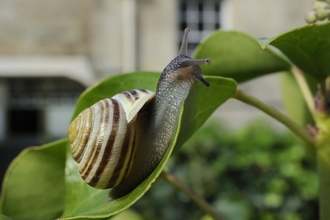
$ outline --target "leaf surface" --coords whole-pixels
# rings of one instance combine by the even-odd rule
[[[145,194],[163,170],[176,144],[177,137],[179,139],[178,146],[184,143],[207,119],[218,106],[231,97],[236,90],[236,84],[233,80],[215,76],[205,77],[211,84],[208,88],[201,83],[197,84],[188,97],[180,115],[174,138],[169,149],[163,159],[152,174],[134,190],[124,197],[111,201],[106,201],[109,190],[101,190],[90,187],[82,180],[78,172],[77,165],[73,160],[69,152],[69,142],[65,139],[39,147],[28,148],[19,155],[12,163],[7,172],[2,189],[1,206],[2,217],[17,219],[55,219],[62,214],[62,219],[103,219],[116,214],[128,208]],[[116,75],[102,81],[84,92],[78,100],[73,118],[83,110],[101,99],[111,97],[119,92],[136,88],[143,88],[155,91],[160,73],[148,72],[135,72],[133,73]],[[180,126],[184,127],[180,132]]]
[[[63,215],[63,219],[87,219],[91,218],[102,219],[116,214],[126,209],[132,205],[145,194],[163,170],[175,146],[178,135],[181,144],[192,135],[192,133],[200,127],[214,110],[222,103],[229,98],[236,90],[236,84],[233,80],[215,76],[211,77],[205,77],[212,85],[208,88],[199,82],[189,96],[184,107],[184,114],[188,114],[188,116],[180,116],[177,128],[175,132],[175,136],[165,156],[152,174],[134,190],[124,197],[110,201],[106,201],[109,190],[101,190],[90,187],[82,180],[78,172],[77,165],[73,160],[70,155],[67,156],[66,169],[66,200],[65,211]],[[121,91],[137,88],[143,88],[155,91],[157,83],[159,77],[159,73],[147,72],[135,72],[133,73],[117,75],[104,80],[98,84],[84,92],[77,103],[74,117],[85,108],[90,106],[101,99],[110,97]],[[183,121],[184,117],[193,117],[189,120]],[[183,126],[187,129],[181,129],[180,135],[180,126]]]
[[[203,74],[208,75],[228,77],[235,79],[239,83],[260,76],[276,72],[278,72],[290,69],[291,65],[287,60],[267,48],[262,50],[257,40],[249,35],[236,31],[222,31],[216,31],[200,43],[196,49],[193,57],[201,59],[206,58],[211,58],[212,64],[208,66],[206,65],[201,65],[201,67]]]
[[[330,54],[329,52],[330,48],[330,24],[328,21],[327,23],[310,25],[304,27],[298,28],[280,35],[276,37],[267,39],[260,39],[259,42],[262,47],[265,48],[269,45],[271,45],[277,48],[283,52],[293,63],[305,72],[311,76],[318,80],[323,80],[329,75],[330,71],[330,64],[329,66]]]
[[[64,208],[64,180],[65,158],[65,152],[67,140],[63,139],[40,147],[31,147],[24,150],[13,160],[6,173],[3,184],[2,190],[2,194],[0,203],[1,213],[13,219],[54,219],[61,215]]]
[[[195,86],[191,91],[185,102],[184,107],[185,110],[183,116],[180,134],[177,143],[177,150],[192,136],[194,132],[198,130],[206,121],[218,107],[234,95],[237,90],[237,83],[232,79],[215,76],[207,76],[206,79],[210,82],[211,86],[207,87],[200,83]]]

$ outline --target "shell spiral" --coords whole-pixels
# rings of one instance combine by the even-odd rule
[[[142,89],[140,90],[136,89],[119,93],[113,97],[104,99],[96,103],[89,108],[82,111],[72,122],[69,127],[69,134],[70,148],[73,159],[78,163],[78,167],[81,177],[91,186],[102,189],[107,188],[111,188],[122,182],[129,173],[134,159],[134,154],[136,149],[137,141],[136,131],[137,127],[135,120],[140,109],[144,107],[148,102],[154,98],[154,93],[150,91]]]

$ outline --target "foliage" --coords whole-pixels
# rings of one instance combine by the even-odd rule
[[[1,209],[3,213],[15,219],[43,219],[46,215],[49,219],[53,219],[57,217],[62,213],[64,206],[64,187],[65,153],[66,141],[61,140],[41,147],[33,148],[28,148],[21,153],[11,164],[5,177],[6,181],[4,181],[2,194]]]
[[[317,175],[313,158],[309,157],[307,147],[302,147],[295,137],[288,133],[280,133],[270,128],[265,124],[256,122],[235,132],[228,130],[225,125],[209,121],[206,125],[201,128],[181,149],[169,162],[169,167],[173,172],[201,194],[228,220],[267,219],[316,219],[318,209],[317,194]],[[163,181],[157,181],[154,187],[133,208],[156,218],[162,216],[163,219],[201,219],[203,214],[190,199]],[[167,205],[163,206],[165,200]]]
[[[264,48],[270,45],[274,46],[279,49],[297,66],[306,73],[312,76],[317,80],[325,80],[328,76],[330,68],[328,64],[328,60],[330,59],[330,54],[323,50],[330,47],[329,33],[330,35],[330,24],[328,23],[323,25],[307,26],[296,29],[280,35],[275,38],[267,39],[259,39],[260,44]]]

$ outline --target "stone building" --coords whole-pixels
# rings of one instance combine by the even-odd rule
[[[37,145],[66,136],[67,128],[77,98],[83,90],[97,81],[112,74],[140,70],[162,71],[166,64],[177,54],[183,28],[189,26],[192,30],[189,38],[191,52],[200,40],[217,28],[242,30],[256,37],[271,37],[288,30],[304,25],[304,14],[310,10],[313,0],[221,0],[165,0],[57,0],[53,1],[37,0],[0,0],[0,7],[0,169],[0,177],[14,156],[26,146]],[[240,86],[245,90],[276,107],[281,108],[278,76],[268,76]],[[234,127],[261,115],[259,112],[230,99],[218,112],[219,117],[229,118]],[[268,92],[264,93],[266,87]]]

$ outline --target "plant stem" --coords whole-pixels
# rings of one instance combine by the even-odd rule
[[[308,84],[304,75],[302,71],[298,68],[294,66],[291,70],[300,88],[306,103],[309,110],[312,115],[313,115],[314,109],[314,99]]]
[[[274,108],[266,104],[259,100],[254,97],[242,92],[242,91],[238,90],[233,97],[245,103],[253,106],[259,109],[272,117],[280,122],[286,126],[293,132],[298,136],[308,143],[314,146],[315,146],[315,141],[302,127],[297,124],[292,120]]]
[[[317,104],[316,106],[315,106],[318,112],[319,113],[320,113],[324,116],[328,115],[328,109],[326,97],[326,82],[324,81],[320,81],[318,85],[318,94],[315,99]],[[315,119],[315,116],[314,117]]]
[[[317,163],[318,167],[319,183],[319,194],[320,214],[320,220],[326,220],[330,219],[330,174],[330,142],[324,142],[324,145],[321,145],[317,150]]]
[[[326,220],[330,219],[330,174],[330,152],[329,127],[329,120],[327,119],[328,111],[328,107],[326,101],[326,92],[329,88],[329,83],[328,79],[319,83],[319,91],[315,99],[315,105],[314,103],[314,99],[307,82],[301,70],[296,67],[292,67],[292,72],[303,94],[303,96],[308,107],[316,122],[318,130],[315,143],[316,149],[317,165],[319,180],[319,206],[320,220]]]
[[[161,176],[167,181],[176,187],[180,190],[181,190],[195,202],[204,212],[208,214],[216,220],[224,220],[213,208],[211,205],[206,202],[203,198],[187,185],[179,179],[169,172],[163,171]]]

